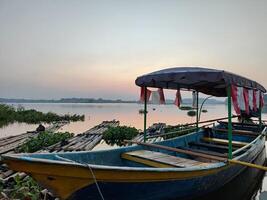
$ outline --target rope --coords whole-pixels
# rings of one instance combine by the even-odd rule
[[[96,178],[90,165],[88,164],[87,163],[88,168],[89,168],[95,182],[97,189],[102,200],[105,200],[103,195],[99,186]]]
[[[81,163],[87,165],[90,170],[91,173],[95,183],[100,196],[102,200],[105,200],[103,195],[99,186],[96,178],[94,173],[93,172],[93,171],[90,165],[85,163]],[[74,161],[66,158],[64,158],[58,155],[55,155],[55,157],[58,157],[56,158],[69,162],[76,163],[78,163]]]

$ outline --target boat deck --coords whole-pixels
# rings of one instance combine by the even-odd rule
[[[220,162],[228,157],[228,139],[226,134],[228,130],[223,127],[213,128],[205,131],[204,135],[197,141],[193,141],[187,142],[187,145],[183,146],[176,146],[175,148],[179,152],[174,154],[169,149],[169,155],[166,151],[160,152],[152,147],[147,150],[138,150],[127,152],[122,153],[121,156],[122,159],[130,161],[134,163],[138,163],[147,166],[154,167],[158,168],[173,167],[183,168],[197,166],[206,166],[212,163],[216,162]],[[238,127],[234,127],[233,134],[233,141],[232,139],[233,150],[236,150],[245,146],[258,136],[257,130],[253,130],[253,125],[250,132],[243,130]],[[249,149],[245,149],[239,153],[245,153],[243,152]],[[207,156],[202,157],[204,153]],[[180,150],[184,151],[179,153]]]
[[[196,166],[204,166],[210,164],[208,163],[202,162],[192,159],[185,158],[174,156],[167,154],[159,152],[144,150],[136,150],[138,151],[133,151],[125,153],[124,153],[120,156],[125,159],[144,164],[153,167],[163,168],[166,167],[166,168],[171,167],[177,167],[182,168]]]

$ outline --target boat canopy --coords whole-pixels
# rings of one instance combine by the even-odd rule
[[[246,78],[239,75],[235,74],[222,70],[213,69],[198,67],[177,67],[173,68],[169,68],[157,71],[141,76],[137,77],[135,82],[137,86],[144,87],[149,87],[171,89],[190,89],[198,91],[202,93],[219,97],[227,97],[227,86],[234,85],[251,89],[255,89],[259,90],[264,93],[266,92],[266,89],[260,84],[255,81]]]

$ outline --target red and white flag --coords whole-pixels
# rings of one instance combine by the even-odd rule
[[[257,109],[257,90],[253,90],[253,111],[255,111],[256,113]]]
[[[241,114],[240,109],[238,102],[238,98],[237,98],[238,96],[237,91],[237,87],[233,85],[231,87],[231,94],[233,105],[235,112],[239,115]]]
[[[237,99],[240,110],[245,111],[246,110],[245,105],[244,96],[243,91],[243,87],[237,87]]]
[[[264,106],[264,95],[261,91],[260,95],[261,94],[260,102],[261,108]]]
[[[144,102],[145,100],[145,87],[141,87],[140,100],[140,102]],[[146,98],[147,96],[146,101],[148,102],[150,98],[151,94],[151,91],[147,89],[146,90]]]
[[[176,95],[176,97],[174,103],[177,107],[181,107],[180,106],[182,102],[182,100],[180,90],[177,90]]]
[[[164,93],[162,88],[159,88],[158,91],[160,99],[160,104],[165,104],[165,100]]]
[[[192,93],[192,106],[193,108],[197,108],[197,93],[198,92],[194,91]]]
[[[248,90],[249,106],[250,110],[253,110],[253,90],[251,89]]]
[[[249,111],[250,113],[249,108],[249,93],[247,88],[243,88],[243,95],[245,107],[246,114],[249,115]]]
[[[260,105],[260,91],[259,90],[255,90],[255,111],[257,111],[259,109]]]

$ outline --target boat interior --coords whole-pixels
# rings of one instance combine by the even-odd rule
[[[164,168],[179,168],[202,167],[206,167],[215,163],[222,162],[227,159],[228,151],[228,137],[227,122],[222,121],[218,121],[216,126],[204,128],[202,128],[197,132],[195,132],[175,138],[155,143],[158,147],[151,146],[148,144],[128,146],[116,149],[108,150],[85,152],[78,152],[46,154],[33,154],[25,155],[34,158],[48,159],[86,164],[123,167],[141,167]],[[233,123],[233,130],[232,141],[234,157],[241,155],[254,145],[248,145],[259,136],[263,128],[261,128],[255,124]],[[167,147],[171,149],[165,149],[164,147]]]

